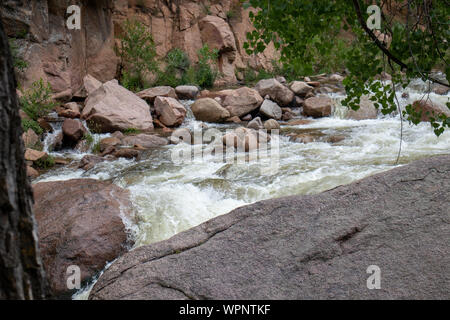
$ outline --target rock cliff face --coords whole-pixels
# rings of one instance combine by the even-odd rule
[[[19,81],[25,89],[34,81],[40,78],[50,82],[54,91],[62,97],[71,97],[80,89],[84,75],[90,74],[103,82],[113,79],[116,75],[118,60],[114,49],[117,42],[117,37],[122,32],[121,25],[125,19],[135,18],[144,23],[155,40],[158,55],[163,58],[171,49],[178,47],[186,51],[193,63],[198,60],[197,51],[206,43],[219,50],[219,67],[223,76],[222,83],[233,84],[236,80],[236,70],[249,66],[256,68],[271,68],[271,61],[277,56],[273,46],[269,47],[264,53],[257,56],[248,56],[243,48],[247,31],[253,30],[248,15],[250,9],[243,9],[238,0],[217,1],[213,0],[100,0],[96,1],[84,0],[69,1],[43,0],[22,1],[18,0],[6,0],[0,6],[0,11],[8,36],[18,38],[19,54],[30,65],[24,73],[19,74]],[[81,9],[81,30],[69,30],[66,26],[66,20],[69,16],[66,12],[68,5],[78,4]]]
[[[237,209],[228,214],[216,218],[165,241],[133,250],[116,261],[100,278],[91,292],[90,299],[360,299],[450,299],[449,278],[450,249],[448,245],[450,214],[448,202],[450,195],[450,156],[441,156],[420,161],[386,172],[316,195],[272,199]],[[367,285],[372,264],[380,267],[380,288],[370,290]]]

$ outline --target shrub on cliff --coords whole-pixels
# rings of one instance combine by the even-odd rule
[[[159,71],[157,80],[155,84],[161,86],[165,85],[173,87],[181,85],[194,85],[205,88],[209,88],[213,86],[218,74],[216,63],[218,55],[217,50],[210,49],[208,45],[204,45],[198,52],[199,62],[195,65],[191,65],[189,58],[185,52],[178,48],[171,50],[167,55],[165,59],[166,67],[164,71]]]
[[[120,37],[120,46],[118,49],[118,54],[121,59],[120,68],[120,81],[123,86],[132,91],[139,91],[148,86],[147,79],[152,74],[158,72],[156,47],[152,37],[147,31],[142,23],[136,20],[126,20],[123,24],[123,33]]]
[[[185,76],[187,72],[191,65],[188,55],[182,50],[178,48],[170,50],[165,59],[166,66],[165,70],[158,73],[158,78],[155,85],[168,86],[175,87],[181,85],[186,84],[186,80]]]
[[[29,119],[22,119],[22,126],[24,130],[33,129],[37,135],[42,134],[42,130],[37,122],[38,119],[47,115],[56,105],[55,101],[52,98],[52,91],[51,87],[49,83],[44,83],[42,77],[40,80],[33,83],[30,89],[29,89],[23,93],[25,94],[21,97],[20,102],[21,109],[26,113]]]

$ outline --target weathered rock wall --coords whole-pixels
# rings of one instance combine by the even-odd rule
[[[84,76],[90,74],[104,82],[112,79],[116,76],[118,60],[114,48],[121,31],[121,24],[125,19],[136,18],[143,22],[155,40],[158,55],[163,58],[171,49],[178,47],[186,51],[193,62],[197,61],[197,52],[205,42],[220,51],[219,68],[223,76],[221,82],[225,84],[236,83],[236,70],[250,66],[254,68],[271,68],[271,61],[277,56],[273,46],[269,47],[264,53],[257,56],[246,55],[243,45],[247,32],[253,30],[248,15],[250,9],[243,9],[238,0],[213,1],[209,0],[101,0],[97,1],[87,0],[68,1],[42,0],[21,1],[17,0],[6,0],[0,6],[0,13],[9,37],[18,37],[19,54],[29,65],[25,72],[19,72],[19,82],[24,88],[28,88],[32,82],[42,78],[50,83],[54,91],[64,96],[70,96],[76,93],[80,87]],[[66,27],[67,7],[74,4],[81,6],[81,30],[70,30]]]

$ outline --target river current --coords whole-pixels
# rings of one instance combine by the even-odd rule
[[[126,221],[130,236],[134,238],[136,247],[167,239],[176,234],[241,206],[265,199],[304,194],[316,194],[410,162],[415,160],[440,154],[450,154],[450,130],[437,138],[428,122],[414,126],[403,120],[403,136],[400,160],[396,163],[400,145],[401,121],[399,116],[380,116],[376,119],[358,121],[345,119],[346,108],[341,106],[342,95],[330,94],[335,102],[333,117],[314,120],[311,124],[295,126],[282,126],[279,141],[278,169],[271,174],[261,174],[261,162],[225,163],[214,158],[199,159],[186,163],[174,163],[171,158],[174,152],[190,150],[191,146],[185,144],[171,145],[145,152],[140,161],[120,159],[110,162],[99,163],[92,169],[86,172],[80,169],[61,168],[49,171],[33,182],[66,180],[77,178],[87,178],[110,180],[129,191],[136,214],[136,222]],[[397,92],[401,107],[423,97],[424,84],[419,79],[404,91]],[[306,133],[321,137],[342,136],[345,140],[332,144],[323,139],[307,144],[291,142],[287,133]],[[71,151],[52,153],[52,155],[80,159],[87,154]],[[444,96],[431,93],[430,100],[444,105],[450,98],[450,94]],[[193,129],[201,125],[189,114],[183,126]],[[211,128],[216,128],[223,131],[236,125],[224,125],[206,124]],[[73,297],[80,299],[87,298],[89,287]],[[96,142],[109,135],[93,135]],[[404,92],[408,92],[409,98],[401,98]],[[183,101],[188,108],[192,101]],[[46,140],[52,139],[51,134]]]

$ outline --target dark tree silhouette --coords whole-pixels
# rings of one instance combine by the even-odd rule
[[[36,226],[32,209],[33,199],[32,190],[27,177],[24,156],[24,147],[21,137],[22,131],[16,92],[16,84],[12,59],[8,43],[1,20],[0,21],[0,299],[45,299],[48,292],[43,268],[38,249]]]

